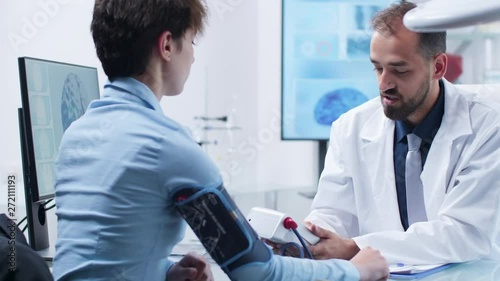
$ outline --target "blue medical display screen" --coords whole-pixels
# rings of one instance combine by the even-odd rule
[[[378,92],[377,80],[369,56],[370,39],[372,34],[370,23],[374,14],[394,1],[378,0],[283,0],[282,9],[283,14],[282,37],[282,140],[328,140],[331,123],[347,111],[377,96]]]
[[[99,89],[97,72],[96,68],[87,67],[62,63],[29,58],[21,58],[20,62],[23,68],[21,80],[27,92],[22,93],[24,117],[30,121],[25,122],[30,141],[28,145],[34,152],[32,160],[35,166],[37,185],[38,199],[49,197],[54,194],[55,172],[55,163],[60,143],[64,132],[70,124],[82,115],[91,101],[99,98]]]

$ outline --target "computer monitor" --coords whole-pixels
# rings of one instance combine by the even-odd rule
[[[282,0],[282,50],[281,121],[281,140],[309,140],[318,141],[318,179],[323,169],[332,122],[349,110],[379,95],[376,77],[369,55],[372,31],[370,26],[371,18],[380,10],[387,6],[395,0],[361,0],[357,1],[347,0]]]
[[[18,58],[22,104],[18,112],[25,192],[28,229],[28,237],[32,248],[36,250],[44,249],[49,246],[48,231],[44,203],[55,196],[55,163],[63,133],[69,125],[83,114],[91,101],[99,98],[99,89],[97,72],[96,68],[26,57]]]

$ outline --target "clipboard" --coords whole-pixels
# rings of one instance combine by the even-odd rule
[[[419,279],[427,276],[444,270],[457,264],[451,263],[446,264],[428,265],[417,265],[395,266],[390,266],[390,279],[403,280]]]

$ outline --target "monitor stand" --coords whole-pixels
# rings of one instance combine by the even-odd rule
[[[48,249],[49,247],[49,239],[47,218],[45,209],[44,202],[30,202],[32,197],[28,195],[26,201],[26,209],[28,217],[28,235],[31,248],[36,251]]]

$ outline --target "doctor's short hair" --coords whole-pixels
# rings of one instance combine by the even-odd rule
[[[197,34],[202,34],[207,13],[204,0],[95,0],[91,29],[97,55],[102,64],[104,71],[110,80],[119,77],[127,77],[145,73],[153,48],[159,36],[165,31],[170,31],[174,40],[182,50],[182,40],[188,29],[192,29]]]
[[[416,7],[414,3],[403,0],[389,6],[389,7],[378,12],[372,19],[371,23],[373,30],[383,34],[391,35],[395,33],[396,31],[395,27],[400,26],[400,25],[405,14],[410,10]],[[422,57],[428,61],[438,54],[446,52],[446,32],[416,32],[419,36],[419,50]]]

